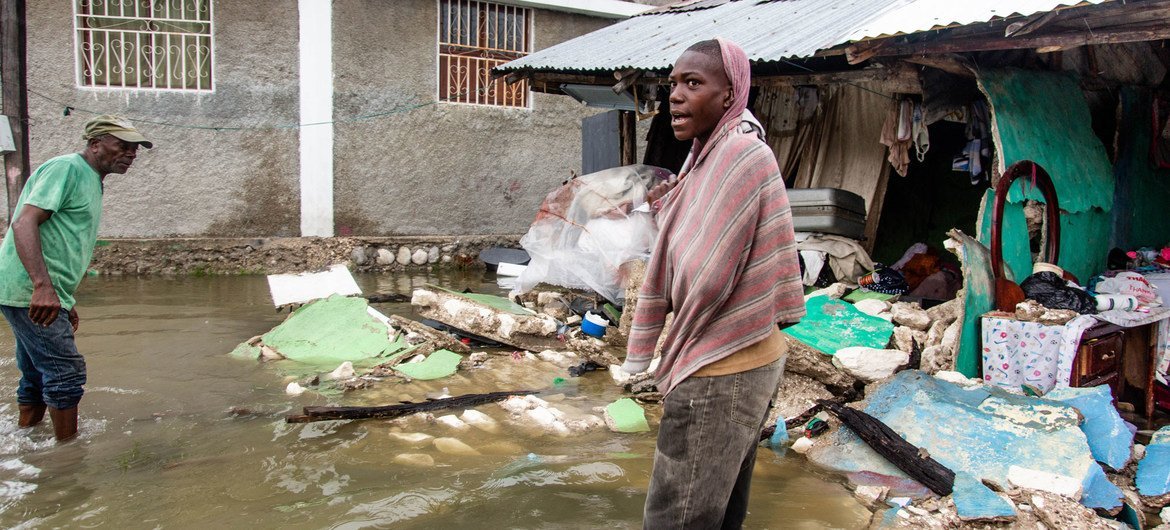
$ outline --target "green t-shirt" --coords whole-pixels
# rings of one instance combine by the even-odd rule
[[[53,158],[45,162],[34,172],[25,185],[16,208],[13,221],[17,219],[25,204],[29,204],[54,213],[39,228],[43,256],[51,280],[63,308],[71,309],[75,302],[73,295],[89,265],[97,236],[102,208],[102,186],[100,176],[78,153]],[[33,290],[31,279],[17,255],[10,226],[0,247],[0,304],[17,307],[29,307]]]

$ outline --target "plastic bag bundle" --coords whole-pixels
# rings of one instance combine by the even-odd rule
[[[1024,280],[1020,285],[1026,298],[1033,300],[1050,309],[1063,309],[1072,310],[1082,314],[1093,314],[1097,312],[1097,301],[1084,290],[1071,285],[1061,276],[1053,272],[1044,271],[1033,274]]]
[[[1096,292],[1103,294],[1116,294],[1132,296],[1145,306],[1154,307],[1162,304],[1162,300],[1157,291],[1157,287],[1151,284],[1144,276],[1135,272],[1126,271],[1117,273],[1114,277],[1101,280],[1095,287]]]
[[[535,220],[520,242],[532,259],[518,279],[513,293],[527,292],[541,282],[571,288],[592,290],[618,304],[625,297],[621,265],[632,260],[647,258],[657,235],[657,227],[650,213],[634,210],[645,203],[647,191],[655,185],[674,176],[668,170],[648,165],[631,165],[591,173],[572,180],[549,194],[545,199]]]

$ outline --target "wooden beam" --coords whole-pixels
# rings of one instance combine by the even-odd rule
[[[868,52],[870,57],[893,56],[928,55],[967,52],[1042,48],[1051,51],[1089,45],[1108,44],[1162,40],[1170,38],[1170,24],[1151,24],[1138,27],[1106,31],[1082,31],[1014,38],[1010,37],[974,37],[959,39],[933,39],[928,41],[905,44],[888,44],[881,42],[866,46],[858,44],[849,48],[859,48],[851,52],[847,48],[847,54],[859,55]]]
[[[631,111],[620,111],[619,120],[620,160],[623,166],[637,163],[637,141],[636,120],[635,113]]]
[[[845,84],[863,82],[879,82],[885,84],[890,90],[900,93],[921,93],[921,86],[915,69],[907,65],[895,65],[890,67],[845,71],[790,75],[778,75],[763,77],[753,77],[753,84],[761,87],[822,85]]]
[[[962,56],[951,54],[948,55],[928,56],[915,56],[904,58],[903,61],[910,63],[931,67],[956,75],[972,78],[976,77],[973,67]]]
[[[1032,16],[1022,21],[1012,23],[1008,25],[1004,34],[1005,37],[1018,37],[1026,35],[1039,29],[1058,16],[1059,12],[1054,10],[1046,13]]]
[[[3,99],[2,112],[9,117],[15,148],[14,152],[5,154],[5,163],[8,219],[10,223],[18,200],[30,172],[28,132],[27,77],[26,0],[1,0],[0,5],[0,41],[3,49],[0,70],[0,81]]]

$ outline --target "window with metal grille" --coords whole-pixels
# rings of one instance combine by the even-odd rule
[[[213,90],[212,67],[213,43],[212,16],[212,0],[74,0],[74,22],[75,28],[78,84],[85,87],[185,91],[209,91]]]
[[[439,0],[439,100],[449,102],[516,107],[528,107],[529,92],[527,82],[508,84],[501,78],[492,81],[490,71],[494,67],[529,54],[531,44],[530,31],[531,9],[475,0]]]

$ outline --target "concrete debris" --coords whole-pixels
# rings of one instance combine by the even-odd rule
[[[830,399],[834,396],[824,385],[813,379],[803,375],[786,371],[782,378],[775,397],[773,405],[765,424],[770,425],[776,425],[778,418],[793,418],[805,412],[815,406],[818,400]]]
[[[856,380],[853,376],[833,365],[829,357],[797,340],[790,337],[784,336],[788,340],[789,352],[786,367],[786,371],[806,376],[823,384],[835,392],[843,392],[852,388]]]
[[[558,327],[556,320],[549,316],[536,314],[501,297],[457,293],[436,289],[416,289],[410,301],[420,316],[436,320],[455,328],[519,348],[531,351],[541,351],[547,349],[557,349],[561,344],[556,335]]]
[[[467,424],[475,427],[486,432],[493,433],[498,432],[499,426],[495,420],[486,414],[473,409],[467,409],[459,418]]]
[[[891,311],[893,322],[899,325],[907,326],[917,330],[927,330],[932,323],[930,318],[926,312],[916,303],[897,302],[892,305]]]
[[[883,379],[893,374],[895,370],[909,362],[909,354],[899,350],[867,348],[863,347],[849,347],[840,349],[832,358],[833,365],[844,370],[857,379],[867,382],[871,382]]]
[[[418,467],[433,467],[435,464],[434,458],[430,455],[426,454],[412,453],[401,453],[394,457],[393,462],[397,464]]]
[[[828,287],[814,291],[805,295],[805,299],[806,301],[817,296],[821,296],[824,295],[834,299],[840,299],[852,288],[844,283],[834,283]]]
[[[931,346],[926,348],[922,351],[922,355],[920,369],[928,374],[932,374],[940,371],[951,370],[954,368],[954,361],[955,357],[953,351],[941,346]]]
[[[1170,498],[1170,426],[1164,426],[1154,433],[1146,447],[1144,457],[1138,462],[1137,473],[1135,477],[1135,484],[1145,503],[1149,506],[1160,508],[1167,505]]]
[[[285,391],[287,395],[293,396],[297,396],[305,392],[305,388],[296,382],[292,382],[287,385]]]
[[[1112,530],[1116,528],[1099,517],[1091,510],[1073,500],[1061,495],[1043,491],[1032,491],[1027,494],[1027,500],[1037,518],[1049,528],[1058,529],[1091,529]]]
[[[1037,322],[1048,325],[1063,325],[1080,315],[1076,311],[1061,309],[1050,309],[1033,300],[1026,300],[1016,305],[1015,312],[1015,319],[1024,321]]]
[[[932,321],[942,321],[951,322],[957,319],[960,315],[962,311],[962,306],[959,299],[954,299],[926,309],[927,315]]]
[[[1048,492],[1066,497],[1073,500],[1079,500],[1083,492],[1081,482],[1069,476],[1026,468],[1014,465],[1009,468],[1007,479],[1010,486],[1023,489],[1030,489]]]
[[[335,369],[327,375],[327,379],[338,381],[354,378],[356,374],[352,361],[345,361]]]
[[[969,378],[957,371],[940,371],[933,374],[936,378],[961,386],[965,387],[981,385],[982,381],[976,378]]]
[[[800,454],[807,454],[810,449],[814,446],[814,440],[800,435],[793,443],[791,447],[792,450]]]
[[[566,368],[582,363],[580,358],[575,352],[567,351],[545,350],[537,354],[537,358],[564,368]]]
[[[896,349],[906,352],[911,352],[913,348],[913,342],[917,342],[919,348],[925,347],[928,333],[905,326],[898,326],[894,328],[893,337],[894,345]]]
[[[414,448],[419,448],[432,445],[434,437],[428,434],[415,432],[416,433],[411,433],[391,432],[389,435],[392,439]]]
[[[434,447],[441,452],[447,454],[463,456],[480,456],[480,452],[458,439],[449,437],[440,437],[433,440]]]
[[[888,320],[893,317],[889,313],[891,306],[888,302],[876,299],[865,299],[854,303],[854,307],[866,314],[873,316],[877,316]]]
[[[513,396],[499,403],[501,407],[509,412],[513,423],[529,428],[534,428],[547,434],[553,434],[559,436],[567,436],[597,429],[605,425],[605,421],[596,416],[588,414],[569,414],[556,407],[551,406],[547,401],[532,395],[522,396]]]
[[[435,418],[435,422],[439,424],[458,431],[466,431],[472,427],[451,413],[450,415],[446,415]]]
[[[439,349],[445,349],[456,353],[465,354],[470,353],[470,347],[452,335],[438,330],[416,321],[397,315],[390,315],[388,319],[394,327],[406,333],[406,340],[410,344],[419,348],[415,351],[425,355]]]
[[[854,497],[858,499],[865,507],[873,508],[879,505],[885,498],[889,491],[889,487],[879,486],[862,485],[857,487],[854,491]]]

